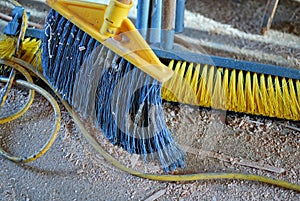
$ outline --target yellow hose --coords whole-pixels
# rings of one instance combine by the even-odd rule
[[[23,66],[27,69],[36,74],[36,76],[43,80],[56,94],[74,120],[81,130],[83,134],[90,144],[95,148],[97,152],[101,155],[108,161],[116,167],[121,170],[135,176],[148,179],[160,181],[192,181],[201,180],[224,179],[233,179],[253,181],[257,181],[288,189],[293,190],[300,192],[300,185],[290,183],[285,181],[257,175],[250,174],[230,173],[204,173],[181,175],[164,175],[145,173],[134,170],[125,166],[118,161],[104,150],[99,144],[90,134],[85,128],[78,116],[67,102],[61,98],[60,94],[57,93],[47,81],[43,75],[35,70],[35,68],[29,64],[17,58],[12,57],[11,61]],[[5,61],[9,63],[9,61]]]
[[[31,89],[29,93],[29,97],[25,105],[16,113],[0,119],[0,124],[6,123],[14,120],[18,118],[26,112],[29,108],[33,101],[34,97],[34,92],[35,90],[45,97],[49,101],[52,106],[54,110],[55,116],[55,126],[52,135],[44,145],[38,152],[33,154],[28,157],[20,157],[14,156],[8,153],[0,148],[0,154],[6,158],[13,161],[18,162],[30,162],[40,157],[48,151],[54,142],[58,134],[60,127],[61,121],[60,123],[61,116],[59,107],[56,101],[50,94],[40,87],[33,84],[33,81],[29,73],[23,68],[19,65],[15,63],[6,62],[5,60],[0,60],[0,63],[12,68],[9,79],[4,78],[0,77],[0,81],[7,83],[0,101],[0,109],[3,107],[8,94],[14,80],[16,74],[15,70],[17,70],[25,77],[28,82],[21,80],[16,80],[15,82],[20,85],[24,86]],[[28,19],[26,12],[24,11],[22,14],[22,21],[20,31],[18,37],[3,35],[0,36],[0,59],[6,58],[10,58],[14,55],[24,60],[33,64],[40,64],[40,40],[35,39],[31,40],[28,38],[24,40],[27,27]],[[9,0],[13,5],[18,6],[22,6],[17,1],[13,0]]]
[[[175,175],[164,175],[145,173],[134,170],[125,166],[119,162],[104,150],[95,139],[91,136],[82,123],[77,115],[73,110],[68,104],[67,102],[63,100],[59,94],[55,94],[60,98],[60,100],[67,109],[69,113],[72,117],[88,141],[96,150],[96,151],[112,164],[119,169],[132,175],[148,179],[160,181],[181,181],[179,182],[188,181],[206,180],[219,179],[234,179],[241,180],[256,181],[265,183],[269,184],[288,189],[294,190],[300,192],[300,185],[294,184],[281,180],[275,179],[268,177],[250,174],[232,173],[199,173],[195,174]]]
[[[61,117],[60,110],[58,105],[54,98],[46,91],[42,88],[29,82],[28,82],[21,80],[16,80],[15,83],[26,87],[36,91],[42,95],[49,101],[53,108],[55,113],[55,125],[52,136],[51,136],[43,147],[38,152],[31,155],[27,157],[20,157],[14,156],[8,153],[2,149],[0,147],[0,154],[6,158],[15,162],[20,162],[24,163],[33,161],[40,157],[48,151],[54,142],[58,134],[60,128],[61,120],[60,122]],[[0,78],[0,82],[8,82],[8,78]],[[14,119],[13,116],[12,119]]]
[[[21,109],[16,112],[16,113],[0,118],[0,124],[3,124],[14,120],[20,117],[21,116],[28,110],[34,99],[35,92],[31,89],[29,92],[28,98],[26,102]],[[15,69],[21,73],[25,78],[28,82],[33,83],[33,80],[29,73],[23,68],[19,65],[14,63],[10,63],[9,65],[14,69]],[[3,59],[1,63],[7,66],[9,64],[5,61]],[[1,105],[0,110],[2,106],[3,108],[4,101]]]
[[[177,63],[177,69],[180,75],[192,86],[193,92],[187,93],[191,96],[195,94],[203,107],[215,106],[222,109],[228,109],[249,112],[249,111],[270,116],[274,113],[284,118],[299,117],[299,106],[300,98],[295,96],[295,91],[290,92],[291,96],[290,98],[287,89],[281,90],[278,78],[275,81],[275,89],[273,89],[273,83],[267,85],[272,89],[265,89],[265,83],[263,77],[261,80],[261,90],[256,90],[264,93],[262,94],[251,93],[250,74],[246,74],[246,83],[244,89],[244,78],[242,72],[239,72],[237,90],[235,87],[236,82],[235,71],[231,73],[230,84],[227,78],[229,77],[228,69],[223,70],[224,76],[223,80],[214,81],[214,66],[210,67],[206,66],[200,71],[200,65],[197,65],[193,75],[192,71],[186,72],[187,77],[184,77],[186,64],[185,61],[181,67],[181,63]],[[43,76],[37,71],[35,67],[20,59],[16,58],[11,55],[7,57],[0,54],[0,63],[10,66],[17,64],[25,67],[45,82],[55,92],[83,133],[85,137],[97,151],[100,154],[108,161],[121,170],[135,176],[160,181],[192,181],[201,180],[224,179],[236,179],[253,181],[257,181],[270,184],[284,188],[294,190],[300,192],[300,185],[290,183],[285,181],[257,175],[234,173],[203,173],[183,175],[160,175],[140,172],[125,166],[119,162],[105,151],[93,137],[87,131],[77,115],[69,105],[52,87]],[[60,113],[58,105],[53,97],[43,89],[29,82],[17,80],[16,83],[37,91],[43,95],[51,104],[55,112],[55,127],[52,136],[39,152],[28,157],[15,157],[0,149],[0,154],[7,158],[16,162],[30,162],[42,156],[51,146],[57,136],[60,126]],[[268,107],[263,112],[258,112],[262,106],[258,105],[256,109],[252,101],[258,101],[259,97],[265,100],[266,96],[275,97],[277,101],[285,103],[292,101],[295,106],[289,109],[284,110],[285,115],[279,114],[279,109],[273,110]],[[176,101],[174,95],[169,93],[176,90],[178,85],[174,80],[170,80],[169,86],[164,88],[171,90],[163,90],[163,95],[167,100]],[[211,104],[211,100],[214,101],[218,94],[222,94],[225,98],[218,103]],[[300,91],[300,82],[298,80],[295,85],[298,95]],[[194,97],[189,97],[181,99],[188,102],[192,99],[194,105]],[[294,85],[293,81],[289,80],[289,89],[294,89]],[[20,4],[14,0],[8,0],[15,5],[20,6]],[[241,104],[243,99],[248,102],[251,100],[247,105]],[[217,79],[222,79],[222,76],[218,72]],[[188,89],[177,90],[183,92],[189,91]],[[285,80],[281,80],[284,87],[286,84]],[[6,79],[0,78],[0,81],[9,81]],[[258,87],[255,83],[252,91]],[[267,80],[272,83],[272,78]],[[256,78],[252,82],[257,83]],[[237,99],[236,94],[238,94],[240,98]],[[229,99],[230,105],[226,105]],[[200,72],[202,73],[198,82]],[[173,68],[173,63],[169,65]],[[265,103],[261,100],[260,104]],[[219,85],[222,89],[217,88]],[[192,68],[190,63],[190,69]],[[215,85],[212,83],[218,83]]]
[[[14,78],[15,78],[16,73],[14,69],[12,69],[9,76],[8,81],[6,83],[5,87],[3,89],[3,94],[1,94],[0,101],[0,112],[1,110],[1,109],[4,105],[7,98],[10,90],[12,86]]]

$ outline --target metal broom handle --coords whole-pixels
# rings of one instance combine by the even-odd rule
[[[162,26],[161,44],[161,48],[164,49],[169,50],[173,48],[174,38],[175,19],[176,13],[176,0],[165,0],[163,1],[162,10],[162,22],[161,26]]]

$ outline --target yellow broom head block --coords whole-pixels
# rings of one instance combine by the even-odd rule
[[[46,0],[47,4],[63,16],[82,30],[117,54],[124,58],[135,66],[137,67],[160,82],[164,82],[170,79],[173,75],[173,71],[163,64],[162,64],[158,58],[127,16],[130,9],[133,5],[132,1],[126,0],[111,0],[109,5],[102,4],[83,1],[61,0]]]

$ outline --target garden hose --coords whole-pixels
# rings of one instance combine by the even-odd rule
[[[55,116],[55,127],[54,127],[52,136],[51,136],[43,147],[38,152],[31,155],[27,157],[20,157],[14,156],[8,153],[1,148],[0,149],[0,154],[6,158],[15,162],[20,162],[24,163],[33,161],[45,154],[50,148],[54,142],[58,135],[59,130],[60,128],[61,120],[61,116],[59,107],[56,101],[55,100],[47,91],[40,87],[29,82],[21,80],[16,80],[15,83],[19,85],[24,86],[31,89],[36,91],[42,95],[49,101],[52,106],[54,110]],[[0,82],[8,82],[9,80],[10,79],[0,77]],[[14,116],[10,118],[14,119]]]
[[[21,116],[28,110],[34,99],[35,91],[31,89],[29,91],[28,97],[26,102],[21,109],[16,112],[16,113],[5,116],[0,118],[0,124],[3,124],[14,120],[20,117]],[[13,71],[14,69],[20,72],[25,78],[28,82],[33,83],[33,80],[30,74],[23,68],[20,65],[13,63],[10,64]],[[0,111],[4,104],[6,98],[4,98],[1,103],[0,107]],[[6,61],[2,60],[0,62],[1,63],[7,66],[8,66],[8,63]],[[8,95],[9,90],[3,89],[7,92],[4,92],[4,94]]]
[[[0,77],[0,82],[5,82],[7,83],[4,89],[0,104],[0,110],[2,106],[3,107],[9,92],[12,86],[13,82],[19,85],[24,86],[30,89],[29,97],[25,105],[16,113],[0,119],[0,124],[12,121],[18,118],[26,112],[29,108],[33,101],[34,97],[34,91],[36,91],[46,98],[49,101],[53,108],[55,116],[55,126],[53,130],[53,134],[39,151],[29,156],[22,157],[14,156],[0,148],[0,154],[11,161],[24,163],[33,161],[45,154],[50,148],[54,142],[58,135],[61,123],[61,116],[59,107],[57,103],[53,97],[45,90],[37,85],[33,84],[33,80],[29,73],[23,68],[19,64],[7,62],[3,60],[0,60],[0,64],[11,67],[12,69],[10,74],[9,79]],[[5,45],[0,48],[6,53],[1,54],[1,58],[8,58],[13,55],[16,55],[17,58],[21,58],[32,63],[35,57],[39,47],[39,43],[24,41],[25,35],[27,28],[28,18],[27,13],[23,10],[21,25],[17,40],[15,37],[8,37],[4,36],[0,37],[8,43],[1,43],[3,44],[7,44],[12,48],[11,43],[15,44],[15,49],[10,48],[6,49]],[[27,81],[21,80],[14,80],[16,73],[16,69],[25,77]],[[9,1],[16,6],[21,6],[19,3],[13,0]],[[29,50],[31,51],[25,51],[25,54],[23,53],[23,49]]]
[[[14,68],[16,66],[22,66],[41,79],[54,91],[68,111],[71,116],[79,127],[85,137],[91,145],[95,148],[97,152],[101,155],[109,162],[119,169],[127,173],[139,177],[159,181],[176,181],[180,182],[187,181],[206,180],[219,179],[235,179],[261,182],[269,184],[288,189],[294,190],[300,192],[300,185],[294,184],[281,180],[273,179],[268,177],[250,174],[230,173],[204,173],[181,175],[164,175],[145,173],[129,168],[122,164],[104,150],[85,128],[81,121],[79,117],[74,111],[71,107],[52,87],[42,74],[40,72],[42,71],[37,71],[32,62],[25,60],[22,58],[17,58],[12,55],[6,58],[0,59],[0,63]],[[16,83],[29,88],[32,90],[35,90],[44,96],[51,104],[54,110],[55,114],[55,127],[52,135],[47,142],[39,152],[28,157],[17,157],[13,156],[6,152],[0,149],[0,154],[6,158],[16,162],[29,162],[34,160],[38,158],[44,154],[50,148],[58,134],[60,126],[60,119],[61,117],[58,105],[54,98],[47,92],[43,89],[33,84],[27,78],[29,78],[25,76],[28,81],[16,80]],[[15,5],[20,6],[20,4],[13,0],[8,0]],[[6,78],[0,78],[0,81],[6,82],[10,81]],[[23,74],[22,70],[18,70]],[[25,112],[28,108],[24,109]]]
[[[17,58],[25,59],[30,62],[35,56],[37,52],[38,43],[27,42],[29,41],[25,40],[25,34],[27,29],[28,19],[27,13],[24,10],[22,13],[22,18],[19,32],[17,37],[11,37],[4,35],[0,36],[0,40],[4,42],[0,46],[0,58],[8,58],[15,54]],[[26,79],[29,82],[33,83],[33,80],[29,73],[23,68],[16,64],[12,64],[12,68],[10,74],[9,79],[4,88],[0,98],[0,111],[4,105],[16,75],[16,70],[20,72]],[[0,123],[4,123],[15,120],[24,114],[29,108],[33,101],[34,97],[34,90],[29,90],[29,97],[25,105],[18,111],[14,114],[4,117],[0,118]],[[22,6],[17,2],[13,0],[9,1],[16,6]],[[2,68],[5,69],[5,64],[4,62]]]
[[[145,173],[137,171],[131,168],[126,167],[105,151],[93,137],[89,133],[81,122],[78,116],[68,104],[68,103],[61,98],[59,94],[56,93],[60,100],[67,109],[74,120],[79,127],[85,137],[88,141],[96,150],[99,154],[113,165],[119,169],[130,174],[135,176],[152,180],[161,181],[177,182],[194,181],[204,180],[223,179],[234,179],[241,180],[256,181],[265,183],[292,190],[300,192],[300,185],[290,183],[283,180],[274,179],[269,177],[262,176],[250,174],[232,173],[201,173],[193,174],[171,175],[164,175]]]
[[[4,86],[2,90],[3,92],[2,94],[1,92],[0,103],[0,112],[2,107],[3,107],[8,96],[8,94],[12,86],[14,78],[15,78],[16,73],[14,69],[12,69],[8,79],[8,81],[5,86]]]
[[[37,72],[33,66],[17,58],[13,57],[10,60],[22,66],[33,73],[42,80],[52,89],[68,111],[70,115],[74,120],[79,127],[84,136],[100,155],[113,165],[119,169],[127,173],[135,176],[152,180],[161,181],[176,181],[180,182],[189,181],[205,180],[222,179],[236,179],[241,180],[256,181],[269,184],[280,187],[300,192],[300,185],[290,183],[286,181],[275,179],[268,177],[250,174],[232,173],[200,173],[196,174],[176,175],[161,175],[157,174],[145,173],[129,168],[122,164],[104,150],[85,128],[81,121],[79,117],[66,101],[62,99],[60,95],[56,92],[41,73]]]

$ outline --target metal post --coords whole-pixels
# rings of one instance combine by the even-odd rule
[[[151,23],[150,36],[149,40],[151,44],[156,43],[160,43],[161,33],[161,27],[162,9],[162,0],[151,0],[151,8],[150,15]]]
[[[177,0],[176,3],[176,14],[175,27],[175,31],[176,33],[180,33],[184,31],[184,19],[185,3],[187,1],[183,0]]]
[[[138,1],[137,10],[137,15],[136,26],[139,30],[141,34],[144,38],[145,40],[147,37],[147,31],[149,23],[148,24],[149,18],[149,12],[150,4],[150,0],[140,0]]]
[[[161,48],[167,50],[169,50],[173,48],[174,41],[175,27],[175,20],[176,4],[176,0],[165,0],[163,1],[162,10],[162,23],[161,42]]]

